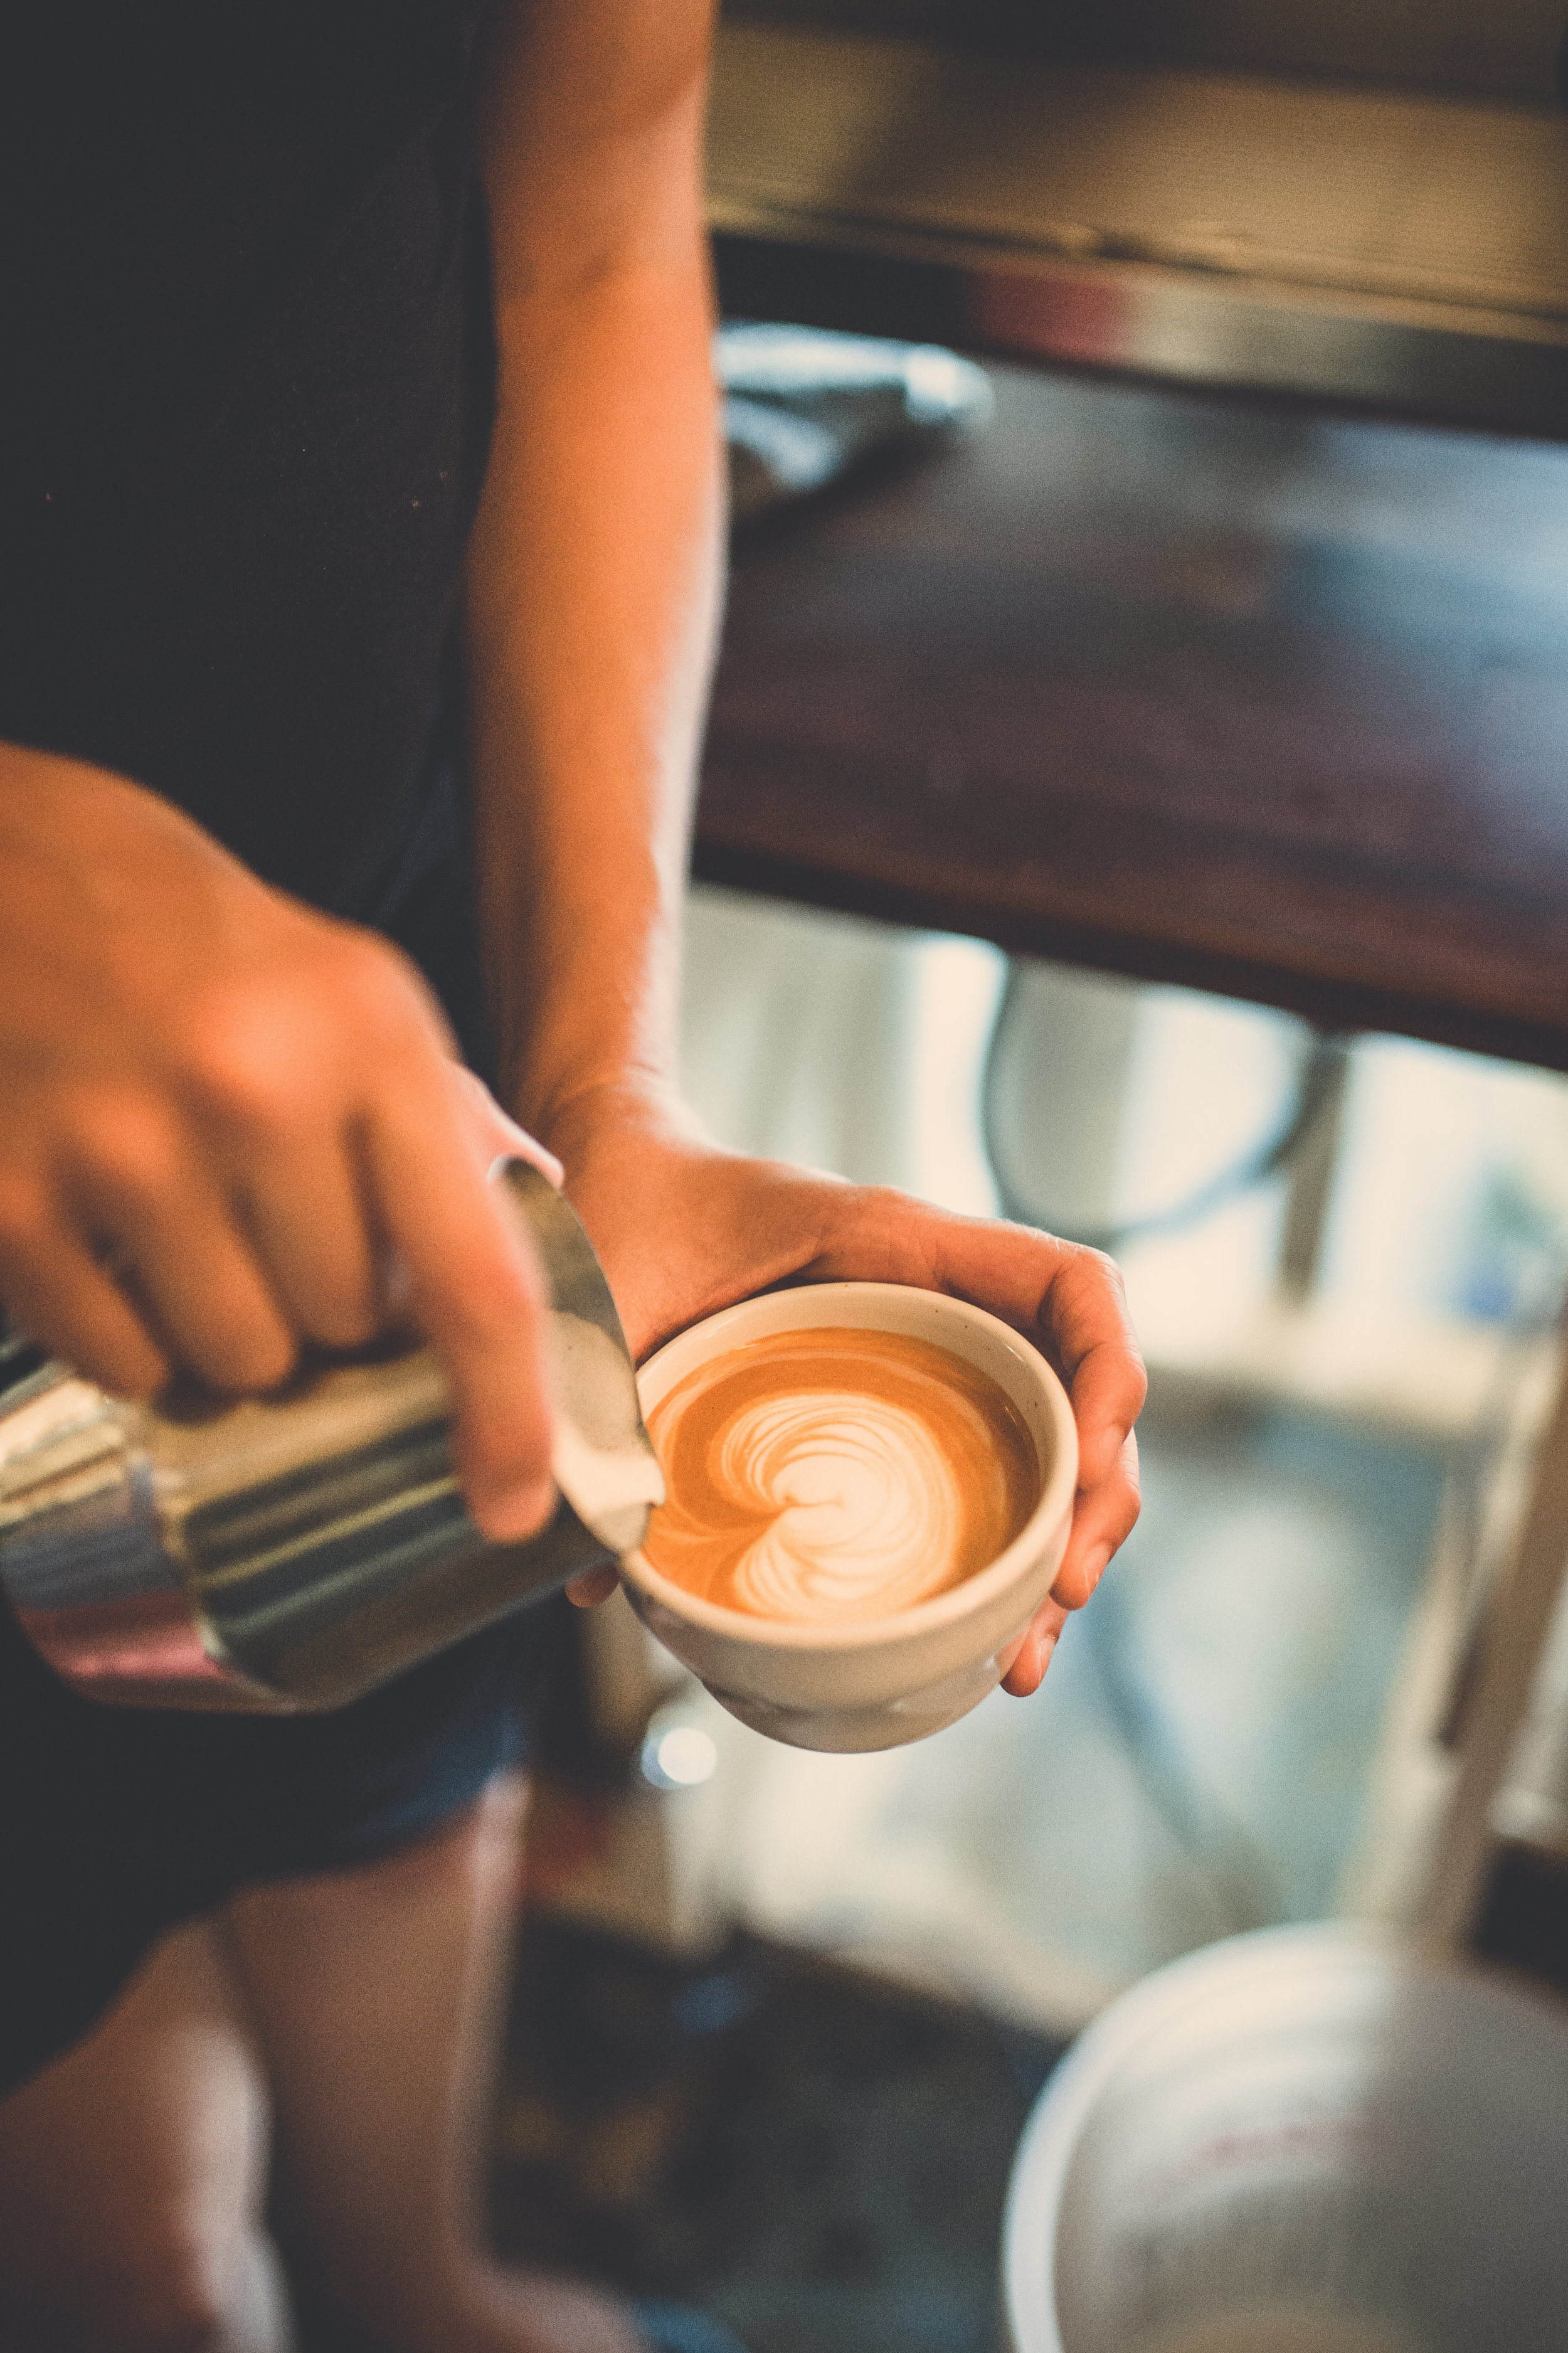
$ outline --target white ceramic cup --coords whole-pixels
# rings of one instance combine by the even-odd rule
[[[908,1743],[957,1720],[998,1684],[1005,1657],[1047,1597],[1067,1546],[1077,1481],[1078,1448],[1070,1406],[1061,1384],[1039,1353],[996,1317],[952,1297],[894,1284],[838,1282],[771,1293],[733,1305],[678,1335],[643,1365],[637,1383],[645,1419],[680,1379],[719,1353],[773,1334],[833,1327],[902,1334],[941,1345],[989,1375],[1016,1407],[1035,1443],[1041,1481],[1040,1501],[1016,1537],[994,1562],[929,1600],[876,1620],[801,1622],[767,1620],[701,1599],[659,1573],[640,1550],[624,1557],[621,1575],[633,1607],[658,1639],[739,1719],[783,1743],[822,1751],[867,1751]]]

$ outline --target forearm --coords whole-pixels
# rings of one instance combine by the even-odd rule
[[[531,267],[501,276],[497,322],[500,357],[496,437],[466,586],[467,718],[483,946],[504,1098],[531,1128],[548,1136],[570,1102],[595,1089],[667,1080],[674,1054],[678,931],[700,732],[721,589],[722,508],[707,266],[694,188],[667,161],[655,168],[660,199],[638,212],[639,233],[585,269]]]

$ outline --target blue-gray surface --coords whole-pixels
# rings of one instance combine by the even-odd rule
[[[1191,1900],[1215,1915],[1207,1934],[1326,1915],[1359,1832],[1388,1693],[1428,1555],[1444,1477],[1442,1456],[1294,1412],[1222,1416],[1178,1433],[1161,1426],[1157,1403],[1144,1451],[1144,1515],[1112,1574],[1061,1650],[1057,1705],[1085,1710],[1111,1733],[1149,1805],[1155,1863],[1164,1873],[1191,1864],[1200,1878]]]

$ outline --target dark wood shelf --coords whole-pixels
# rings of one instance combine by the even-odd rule
[[[1388,1029],[1568,1070],[1568,451],[1541,444],[1320,416],[1292,408],[1002,367],[994,428],[973,445],[780,519],[740,545],[708,746],[694,865],[701,877],[835,907],[987,937],[1006,946],[1292,1008],[1336,1029]]]

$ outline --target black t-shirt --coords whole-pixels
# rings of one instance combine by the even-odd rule
[[[183,807],[267,877],[322,903],[352,909],[379,831],[422,755],[450,637],[458,572],[486,463],[492,385],[488,268],[470,121],[479,7],[440,0],[49,0],[0,33],[0,735],[90,760],[133,776]]]

